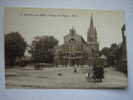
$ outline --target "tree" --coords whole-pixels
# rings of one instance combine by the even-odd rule
[[[49,63],[53,63],[54,57],[54,49],[56,45],[57,47],[58,43],[58,39],[57,41],[53,36],[46,36],[38,37],[39,36],[35,37],[35,38],[32,42],[31,49],[30,53],[31,52],[33,60],[35,61],[33,62],[42,62]]]
[[[5,35],[5,60],[6,58],[5,62],[6,60],[6,65],[12,66],[16,65],[16,59],[17,57],[20,58],[23,56],[24,56],[24,54],[26,47],[27,44],[24,39],[20,34],[21,33],[16,32],[12,32]]]
[[[119,59],[118,60],[118,55],[120,51],[119,48],[119,47],[116,43],[112,43],[114,44],[111,44],[110,48],[106,47],[105,47],[100,51],[100,55],[105,55],[107,58],[107,63],[112,66],[116,65]]]
[[[104,47],[100,52],[100,56],[103,55],[105,55],[106,57],[110,54],[109,53],[110,48],[106,47]]]

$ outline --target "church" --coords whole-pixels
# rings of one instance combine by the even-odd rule
[[[69,30],[69,33],[65,36],[64,37],[64,44],[61,45],[55,48],[55,56],[54,60],[56,65],[64,65],[68,66],[67,65],[71,66],[75,65],[79,65],[92,64],[94,61],[97,54],[99,50],[99,44],[97,40],[97,31],[95,25],[94,27],[93,18],[91,15],[90,22],[90,27],[88,28],[87,35],[87,41],[84,40],[82,36],[79,35],[73,27]]]

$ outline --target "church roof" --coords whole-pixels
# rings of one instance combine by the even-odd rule
[[[78,39],[79,37],[82,42],[83,43],[86,45],[89,45],[87,43],[81,35],[77,34],[75,29],[73,27],[69,30],[69,34],[68,34],[63,38],[66,38],[70,36],[72,36],[73,38],[74,35],[78,37]]]
[[[70,35],[71,36],[78,35],[76,36],[82,37],[80,35],[76,33],[76,30],[72,27],[73,28],[69,29],[69,33],[63,37],[66,37]]]

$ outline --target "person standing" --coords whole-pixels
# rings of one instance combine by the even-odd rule
[[[102,82],[104,78],[104,68],[101,66],[99,66],[98,69],[99,73],[99,77],[98,77],[100,82]]]

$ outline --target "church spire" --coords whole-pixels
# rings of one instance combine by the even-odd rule
[[[90,26],[87,33],[87,39],[88,43],[90,41],[97,41],[97,31],[95,27],[94,26],[93,19],[93,15],[91,13],[90,22]]]
[[[93,24],[93,15],[91,13],[90,25],[90,27],[94,27]]]

